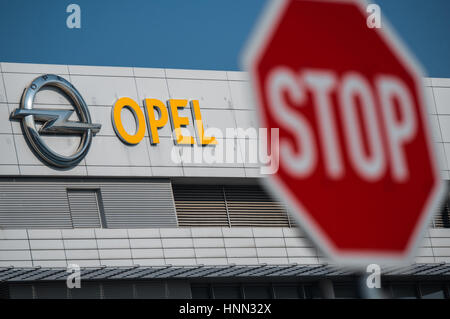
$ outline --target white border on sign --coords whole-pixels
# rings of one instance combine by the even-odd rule
[[[439,208],[447,188],[441,176],[439,164],[437,158],[436,146],[432,137],[426,106],[421,108],[425,132],[424,133],[429,153],[435,155],[431,157],[431,165],[437,182],[432,189],[417,223],[411,235],[404,253],[374,252],[369,252],[357,250],[349,251],[344,253],[340,252],[321,229],[317,223],[306,214],[306,208],[290,194],[280,179],[275,174],[263,179],[265,187],[279,198],[286,202],[290,210],[294,211],[294,217],[307,234],[332,261],[338,264],[353,267],[365,266],[372,263],[384,265],[411,263],[435,213]],[[259,19],[243,52],[241,62],[245,70],[249,72],[252,91],[251,93],[257,104],[262,105],[255,81],[256,77],[256,71],[254,61],[257,61],[267,45],[266,40],[270,38],[281,18],[290,0],[272,0],[264,9],[263,13]],[[418,102],[425,106],[430,102],[425,100],[423,80],[424,73],[423,69],[393,30],[387,19],[383,16],[383,28],[372,29],[379,34],[411,74],[416,84]],[[336,2],[355,4],[359,7],[363,15],[366,15],[367,0],[311,0],[309,1]],[[258,111],[259,126],[265,122],[265,115]]]

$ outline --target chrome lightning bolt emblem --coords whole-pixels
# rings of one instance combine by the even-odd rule
[[[85,131],[90,130],[94,133],[100,132],[101,124],[94,124],[72,121],[68,121],[74,110],[50,109],[37,109],[27,110],[18,108],[12,113],[11,118],[14,119],[21,119],[29,115],[33,115],[36,122],[44,122],[44,124],[39,131],[40,134],[70,134],[70,135],[82,133]]]
[[[90,147],[92,140],[94,134],[100,132],[101,124],[93,124],[90,115],[87,105],[80,94],[73,85],[60,76],[50,74],[46,74],[35,79],[26,89],[23,94],[20,107],[14,110],[11,115],[11,119],[17,120],[21,120],[24,134],[29,143],[40,158],[47,163],[60,168],[67,168],[78,164],[86,155]],[[74,121],[68,120],[75,110],[57,109],[34,109],[33,106],[36,94],[45,86],[50,86],[55,88],[67,96],[70,100],[76,111],[80,121]],[[65,135],[77,135],[81,136],[81,140],[77,150],[73,154],[68,156],[59,154],[48,147],[44,140],[39,136],[42,134]],[[36,122],[40,122],[44,123],[38,131],[36,127]]]

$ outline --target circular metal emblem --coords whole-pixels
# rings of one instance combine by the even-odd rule
[[[42,160],[54,166],[65,168],[73,166],[80,162],[87,153],[90,147],[93,135],[100,130],[101,124],[92,124],[88,107],[80,94],[73,85],[60,76],[49,74],[35,78],[23,93],[20,107],[13,111],[11,115],[11,119],[20,119],[22,122],[22,128],[29,143]],[[34,109],[33,105],[36,94],[44,87],[51,86],[64,93],[71,101],[80,120],[81,121],[70,121],[69,118],[75,110],[59,109]],[[80,135],[81,139],[80,143],[74,153],[68,156],[59,154],[51,149],[41,137],[42,134],[65,135]],[[38,130],[36,126],[36,122],[43,122],[42,127]]]

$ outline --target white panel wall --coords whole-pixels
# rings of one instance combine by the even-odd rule
[[[116,100],[121,97],[130,97],[137,101],[142,108],[144,98],[156,98],[165,102],[170,98],[199,100],[205,127],[255,127],[253,106],[247,95],[248,84],[245,75],[240,72],[208,71],[114,67],[107,67],[52,65],[9,63],[0,63],[1,68],[0,89],[0,146],[3,151],[0,161],[0,175],[65,175],[88,176],[226,176],[238,177],[254,176],[258,171],[253,164],[202,164],[176,163],[171,160],[170,154],[174,145],[169,121],[160,132],[161,141],[160,145],[151,145],[147,130],[145,139],[135,146],[129,146],[122,143],[115,134],[111,121],[111,109]],[[102,124],[102,130],[94,137],[91,149],[85,159],[76,167],[67,171],[55,170],[41,163],[30,150],[22,134],[19,122],[9,120],[9,114],[19,105],[22,92],[33,79],[45,73],[54,73],[66,78],[78,89],[88,105],[94,122]],[[54,107],[61,108],[71,108],[68,101],[60,95],[50,90],[43,90],[37,94],[36,106],[44,108]],[[77,142],[77,138],[59,137],[44,137],[56,151],[69,151]],[[191,124],[188,128],[193,136],[197,135],[192,124],[191,110],[188,108],[179,112],[181,116],[187,116]],[[133,118],[130,114],[124,113],[124,126],[133,131],[135,127]],[[186,151],[186,147],[176,147],[176,156]],[[235,153],[241,158],[240,144],[236,142]]]
[[[112,266],[190,265],[263,264],[288,264],[292,263],[305,264],[315,264],[327,262],[313,246],[310,241],[295,228],[236,227],[232,228],[209,227],[204,228],[116,229],[76,229],[54,230],[0,230],[0,267],[15,266],[20,267],[37,266],[58,267],[73,263],[83,266],[94,266],[105,265]],[[450,262],[450,229],[430,229],[422,244],[415,261],[419,263],[427,263]]]
[[[241,264],[285,264],[290,263],[315,264],[319,262],[316,250],[309,241],[294,229],[286,228],[214,228],[176,228],[116,230],[110,229],[26,230],[0,230],[0,267],[9,266],[64,266],[71,263],[87,266],[112,265],[116,266],[145,265],[192,265],[201,264],[210,265]]]
[[[432,78],[425,82],[426,87],[426,91],[430,99],[430,111],[429,109],[431,124],[433,129],[435,141],[437,142],[437,149],[440,156],[442,170],[444,179],[449,179],[450,159],[450,79],[446,79]]]
[[[0,175],[38,175],[117,176],[220,176],[249,177],[259,176],[259,170],[255,164],[248,163],[222,164],[202,164],[174,163],[169,155],[174,146],[169,122],[160,132],[161,144],[151,146],[147,131],[145,139],[138,145],[132,147],[124,144],[116,137],[111,122],[111,107],[119,97],[132,97],[142,106],[144,98],[155,98],[165,101],[170,98],[195,99],[199,100],[205,126],[222,128],[235,127],[247,128],[256,126],[255,105],[249,94],[250,88],[247,73],[241,72],[113,67],[78,66],[8,63],[0,63],[1,78],[0,85],[0,146],[2,153],[0,160]],[[9,120],[9,114],[19,106],[21,94],[26,86],[36,77],[45,73],[54,73],[62,76],[74,84],[88,103],[93,121],[102,124],[102,129],[93,140],[93,144],[86,158],[76,167],[67,171],[55,170],[41,163],[31,151],[23,138],[19,123]],[[450,79],[434,79],[426,78],[424,83],[430,102],[429,107],[430,119],[442,165],[443,178],[449,179],[450,157]],[[50,90],[44,90],[38,94],[36,102],[39,107],[70,108],[69,103],[64,97]],[[69,150],[75,143],[66,137],[45,137],[50,145],[58,150]],[[131,116],[125,113],[124,120],[126,127],[132,131],[135,127]],[[192,124],[191,110],[187,109],[179,112],[181,116],[187,116]],[[237,143],[235,151],[242,159],[243,143]],[[186,151],[186,147],[177,147],[175,153],[176,157]],[[197,136],[191,124],[189,128],[192,135]]]

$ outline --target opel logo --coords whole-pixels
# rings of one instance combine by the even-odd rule
[[[51,165],[62,168],[67,168],[78,164],[86,155],[90,147],[93,135],[100,130],[102,124],[92,124],[90,114],[87,105],[80,94],[74,86],[62,77],[51,74],[46,74],[35,79],[25,90],[22,96],[20,108],[15,109],[11,115],[11,119],[22,120],[22,129],[26,138],[31,146],[41,159]],[[53,87],[67,96],[74,107],[80,121],[74,121],[68,120],[75,110],[57,109],[33,108],[34,100],[37,93],[46,86]],[[75,152],[71,155],[67,156],[59,154],[49,148],[41,136],[46,134],[61,135],[78,135],[82,137],[79,145]],[[36,127],[36,122],[43,123],[39,130]]]

